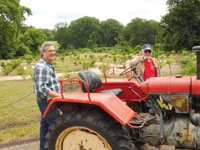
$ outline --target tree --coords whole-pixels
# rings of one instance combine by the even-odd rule
[[[56,29],[55,34],[55,40],[58,41],[58,42],[60,46],[60,48],[67,48],[67,47],[69,44],[69,39],[68,39],[69,37],[67,32],[68,24],[64,22],[61,22],[55,25],[55,31]]]
[[[169,48],[172,49],[178,50],[186,48],[186,49],[190,49],[195,45],[199,45],[200,41],[199,36],[200,38],[200,1],[198,0],[168,0],[167,2],[169,13],[162,17],[161,23],[160,23],[162,31],[159,36],[160,36],[160,44],[161,42],[172,47]]]
[[[129,42],[131,46],[141,45],[145,43],[155,44],[155,38],[158,32],[159,31],[157,31],[159,23],[153,20],[148,20],[139,18],[135,18],[125,27],[124,32],[124,39]]]
[[[108,46],[108,47],[116,45],[118,40],[119,40],[119,35],[122,31],[123,27],[123,25],[117,21],[113,19],[109,19],[105,21],[102,21],[100,24],[101,27],[100,32],[100,44],[103,46]]]
[[[91,49],[95,47],[97,47],[97,43],[96,45],[97,41],[97,36],[95,31],[93,31],[90,35],[88,40],[87,43],[87,47],[91,48]]]
[[[31,10],[25,7],[21,6],[20,7],[19,0],[0,0],[0,59],[3,58],[3,59],[7,58],[11,58],[15,56],[15,50],[18,44],[18,38],[20,34],[20,30],[25,19],[25,14],[30,15],[31,15]]]
[[[97,35],[98,37],[98,34],[100,26],[99,20],[93,17],[88,17],[86,16],[81,18],[71,22],[71,23],[67,29],[67,34],[66,39],[68,39],[68,45],[74,46],[76,48],[81,48],[86,47],[91,36]],[[92,43],[95,44],[97,43]],[[91,35],[92,34],[94,35]]]
[[[46,36],[42,31],[43,30],[33,28],[29,28],[24,34],[25,35],[21,38],[21,42],[25,44],[30,50],[33,54],[37,53],[36,54],[39,52],[38,49],[41,44],[45,41],[46,41],[47,37]]]
[[[55,39],[55,30],[43,29],[41,29],[46,36],[47,37],[47,41],[54,41]]]

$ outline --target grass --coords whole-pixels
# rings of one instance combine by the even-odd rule
[[[35,96],[33,93],[33,84],[32,80],[22,80],[20,81],[0,81],[0,135],[0,144],[6,142],[25,138],[38,137],[39,135],[39,128],[40,112],[37,105]]]
[[[22,126],[17,126],[12,128],[8,128],[4,130],[1,131],[0,136],[0,144],[3,143],[5,143],[9,141],[13,141],[31,138],[34,137],[38,137],[39,135],[39,127],[40,125],[39,120],[37,123],[33,123]]]

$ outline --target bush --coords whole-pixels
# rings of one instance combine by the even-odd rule
[[[24,58],[28,64],[32,64],[31,63],[33,60],[33,56],[31,55],[25,55]]]
[[[185,66],[180,72],[180,74],[185,75],[195,75],[196,73],[196,66],[194,65],[190,66]]]
[[[9,64],[7,65],[3,68],[3,72],[7,75],[11,72],[13,71],[11,70],[13,70],[11,65]]]
[[[1,67],[3,67],[3,69],[6,65],[6,63],[5,62],[1,62]]]
[[[17,74],[20,75],[24,75],[25,74],[25,70],[23,66],[19,66],[16,71],[17,71]]]
[[[179,64],[180,63],[182,68],[183,68],[180,72],[180,74],[185,75],[192,75],[196,74],[196,62],[194,61],[195,59],[194,58],[196,57],[191,57],[189,58],[183,58],[179,60]]]
[[[1,65],[3,69],[3,72],[7,75],[11,72],[21,64],[21,60],[19,59],[15,59],[17,60],[12,60],[9,62],[2,62]]]
[[[141,51],[142,47],[141,45],[138,45],[134,47],[134,51],[135,53],[139,53]]]

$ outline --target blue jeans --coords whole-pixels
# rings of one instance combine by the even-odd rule
[[[44,150],[45,142],[45,136],[48,130],[48,128],[50,125],[54,120],[54,119],[58,118],[60,114],[60,110],[58,109],[52,112],[47,114],[45,118],[42,118],[43,115],[48,105],[48,103],[44,101],[41,101],[37,100],[37,103],[41,112],[40,130],[40,150]]]

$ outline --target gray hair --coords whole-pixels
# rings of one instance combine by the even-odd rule
[[[46,41],[46,42],[43,43],[40,48],[41,56],[42,57],[43,57],[42,52],[46,50],[44,49],[49,46],[53,46],[55,45],[51,42]]]

